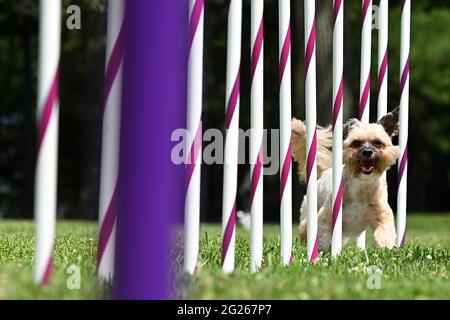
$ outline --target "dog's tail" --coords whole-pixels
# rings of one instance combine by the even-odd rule
[[[301,183],[302,182],[306,182],[306,129],[305,124],[301,121],[293,118],[291,124],[292,135],[291,133],[292,154],[294,159],[298,164],[298,170]],[[332,166],[332,131],[331,126],[326,128],[318,127],[317,146],[317,174],[319,178],[323,172]]]

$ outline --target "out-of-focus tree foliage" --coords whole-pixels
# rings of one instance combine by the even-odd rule
[[[63,14],[60,98],[60,119],[58,201],[59,216],[73,218],[96,218],[97,206],[101,135],[101,110],[103,98],[103,81],[105,57],[106,0],[63,0]],[[408,182],[409,190],[408,201],[409,211],[449,211],[450,175],[450,28],[450,3],[446,1],[412,0],[412,9],[409,162]],[[31,217],[34,176],[37,50],[38,44],[38,0],[0,0],[0,215],[12,217]],[[205,0],[204,98],[203,109],[204,128],[223,128],[225,108],[226,35],[227,17],[227,0]],[[264,73],[264,122],[267,129],[279,128],[278,61],[278,1],[265,0]],[[317,24],[317,56],[318,120],[323,126],[329,123],[331,111],[332,30],[331,25],[332,0],[316,0]],[[361,1],[345,1],[345,93],[344,98],[345,118],[357,116],[359,88],[361,20]],[[303,69],[304,49],[303,1],[291,1],[292,22],[292,115],[304,120],[304,73]],[[399,72],[400,9],[398,1],[390,1],[389,16],[389,108],[397,107],[399,100]],[[250,0],[244,0],[241,75],[241,101],[240,126],[246,130],[250,123]],[[222,165],[202,166],[202,216],[207,219],[219,219],[221,210]],[[264,176],[265,218],[277,220],[279,216],[279,176]],[[377,30],[373,29],[371,119],[375,121],[377,98]],[[71,4],[79,5],[82,13],[81,30],[65,29],[66,9]],[[304,188],[298,184],[294,173],[294,214],[297,214]],[[391,204],[395,207],[396,170],[391,170],[388,177]],[[241,184],[248,178],[249,165],[240,165],[239,180]],[[248,205],[248,194],[242,193],[237,206],[245,209]]]

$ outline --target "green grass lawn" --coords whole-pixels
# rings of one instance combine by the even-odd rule
[[[236,273],[224,276],[220,270],[220,225],[202,225],[201,262],[198,273],[192,278],[179,273],[179,284],[175,290],[176,297],[206,299],[393,299],[450,299],[450,282],[448,278],[450,269],[450,215],[410,215],[408,221],[408,232],[407,245],[399,250],[382,250],[369,246],[367,252],[360,251],[351,244],[345,248],[339,258],[333,260],[329,254],[321,254],[317,263],[311,265],[306,258],[306,248],[294,238],[293,263],[290,267],[280,267],[279,248],[279,227],[275,225],[265,225],[264,269],[256,274],[249,273],[249,233],[242,229],[237,228],[236,259]],[[32,223],[27,221],[0,221],[0,299],[93,299],[102,297],[95,275],[96,238],[97,230],[95,223],[62,221],[58,223],[55,256],[54,279],[50,285],[40,288],[32,284],[32,272],[34,241]],[[72,265],[79,265],[81,273],[81,290],[68,290],[66,283],[68,277],[67,268]],[[380,289],[369,289],[367,283],[373,266],[381,269]],[[181,242],[173,252],[172,258],[176,267],[182,263]]]

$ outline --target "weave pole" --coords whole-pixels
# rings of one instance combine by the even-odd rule
[[[59,72],[61,29],[61,0],[40,0],[39,60],[38,87],[37,122],[38,132],[34,211],[36,226],[36,243],[35,260],[34,281],[40,285],[46,285],[50,280],[52,272],[56,217],[57,171],[57,161],[59,106]]]
[[[290,141],[291,137],[291,38],[290,15],[290,1],[279,1],[279,41],[280,63],[279,75],[280,89],[280,162],[282,165],[280,179],[280,195],[281,201],[280,208],[281,242],[281,260],[283,265],[289,265],[292,261],[292,172],[291,168],[292,158],[292,150]]]
[[[251,3],[251,106],[251,141],[250,148],[251,170],[251,192],[250,196],[251,208],[251,272],[257,272],[262,266],[263,246],[263,142],[263,55],[264,31],[263,8],[264,0],[252,0]]]
[[[399,128],[399,145],[401,152],[401,158],[398,165],[398,185],[397,208],[397,238],[396,245],[399,247],[405,243],[406,237],[406,223],[407,189],[407,175],[408,153],[408,120],[409,98],[409,62],[410,40],[410,18],[411,4],[410,0],[401,0],[402,9],[401,24],[400,66],[400,104],[399,119],[400,123]]]
[[[378,90],[377,113],[377,119],[379,120],[387,114],[387,98],[388,68],[388,8],[389,0],[380,0],[379,5],[379,19],[378,42]]]
[[[99,203],[99,237],[98,242],[97,265],[98,274],[101,280],[107,281],[111,280],[114,274],[115,234],[115,229],[117,217],[117,195],[120,136],[120,124],[122,89],[123,40],[124,1],[120,0],[110,0],[108,3],[108,17],[106,51],[105,94],[105,101],[103,115],[102,152],[100,184]]]
[[[334,98],[332,112],[333,142],[333,155],[332,198],[332,241],[331,250],[332,256],[336,256],[340,253],[342,246],[342,205],[343,191],[342,187],[343,155],[343,92],[344,88],[343,69],[343,14],[344,0],[334,0],[333,3],[333,68],[333,96]]]
[[[190,144],[187,168],[185,208],[184,257],[184,270],[191,275],[195,272],[198,261],[199,247],[200,211],[200,196],[201,168],[199,163],[202,145],[202,125],[201,121],[202,107],[203,47],[204,15],[204,0],[190,0],[189,5],[190,18],[189,21],[189,49],[188,72],[187,115],[187,129],[192,138]]]
[[[226,84],[226,117],[225,128],[226,132],[224,160],[223,196],[222,213],[222,233],[223,237],[222,248],[222,269],[224,273],[231,273],[234,269],[235,240],[236,202],[237,186],[238,152],[239,128],[239,105],[240,71],[241,36],[242,16],[242,0],[231,0],[229,5],[228,22],[227,57]]]
[[[316,115],[316,56],[315,58],[316,42],[315,9],[315,0],[308,0],[304,2],[305,4],[305,41],[306,45],[305,52],[305,72],[306,76],[305,85],[306,125],[307,155],[306,171],[307,175],[307,212],[308,216],[307,223],[307,252],[308,258],[312,263],[318,258],[318,243],[317,230],[318,226],[317,217],[317,138]]]
[[[361,47],[361,59],[360,82],[360,95],[359,114],[359,118],[362,122],[369,123],[370,96],[370,78],[371,56],[372,10],[372,0],[362,0],[362,24]],[[356,238],[357,246],[362,249],[365,249],[366,232],[364,231]]]

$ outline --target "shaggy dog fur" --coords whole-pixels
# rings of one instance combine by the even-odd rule
[[[391,248],[394,246],[396,236],[393,213],[388,203],[387,186],[383,173],[396,163],[400,152],[399,147],[392,144],[391,138],[398,134],[398,109],[383,117],[378,123],[365,124],[353,118],[344,125],[343,162],[343,228],[342,233],[344,246],[350,237],[356,237],[369,226],[373,229],[375,246]],[[318,144],[317,159],[318,181],[318,249],[327,251],[331,249],[332,228],[332,128],[318,128]],[[306,152],[306,129],[303,122],[294,118],[292,122],[292,132],[291,141],[293,149],[293,157],[298,163],[299,174],[301,182],[305,182]],[[300,217],[299,234],[302,241],[306,242],[307,215],[307,200],[305,195],[300,211]]]

